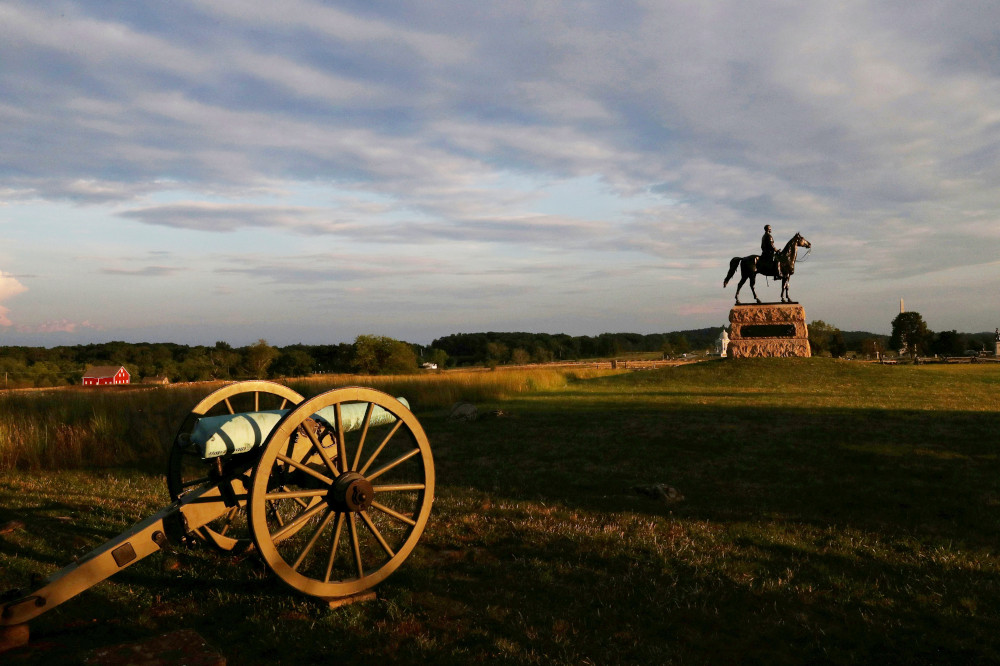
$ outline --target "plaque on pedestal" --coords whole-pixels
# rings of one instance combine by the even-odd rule
[[[796,303],[763,303],[759,304],[736,305],[730,312],[730,326],[728,356],[732,358],[767,357],[810,357],[811,353],[805,317],[804,308]]]

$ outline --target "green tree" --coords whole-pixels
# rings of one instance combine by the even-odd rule
[[[241,355],[224,341],[217,341],[213,347],[209,349],[208,354],[212,369],[212,377],[216,379],[232,379],[241,361]]]
[[[417,372],[417,355],[409,344],[389,337],[379,336],[362,335],[357,337],[354,344],[354,355],[351,366],[354,371],[363,374],[403,374]]]
[[[267,370],[280,353],[278,350],[270,346],[265,339],[260,339],[255,343],[246,348],[245,355],[245,360],[247,369],[251,377],[262,379],[267,377]]]
[[[299,348],[287,348],[282,350],[280,355],[271,368],[273,374],[277,376],[290,377],[302,377],[310,375],[312,373],[315,362],[311,355]]]
[[[504,344],[500,342],[488,342],[486,345],[486,356],[487,364],[493,366],[504,363],[508,357],[508,347]]]
[[[429,361],[434,364],[440,369],[443,369],[447,363],[449,359],[447,352],[441,349],[435,348],[431,348],[427,356]]]
[[[511,359],[513,364],[518,365],[525,365],[531,362],[531,356],[525,349],[518,347],[511,352]]]
[[[685,334],[674,334],[670,336],[669,341],[672,344],[675,354],[682,354],[690,351],[691,346],[689,341]]]
[[[177,368],[177,372],[183,381],[204,381],[212,378],[212,363],[208,352],[205,347],[195,347],[191,349]]]
[[[966,337],[955,330],[949,331],[941,331],[935,336],[931,346],[931,352],[945,356],[963,356],[967,347],[967,342]]]
[[[846,353],[847,347],[840,329],[821,320],[814,320],[808,327],[809,339],[812,356],[829,355],[835,357],[841,357]]]
[[[889,347],[914,357],[927,352],[932,335],[919,312],[910,312],[902,312],[893,319]]]

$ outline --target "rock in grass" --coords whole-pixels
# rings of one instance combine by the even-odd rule
[[[478,417],[478,410],[475,405],[467,402],[459,402],[454,404],[448,417],[452,420],[463,422],[470,422],[475,421]]]
[[[685,498],[677,489],[666,484],[658,484],[634,486],[633,491],[644,496],[663,501],[680,501]]]

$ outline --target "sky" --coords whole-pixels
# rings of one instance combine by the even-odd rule
[[[888,333],[901,299],[934,330],[985,331],[1000,325],[1000,7],[996,2],[677,0],[330,2],[304,0],[0,1],[0,345],[52,346],[113,340],[244,345],[263,338],[276,345],[350,342],[359,334],[385,335],[422,344],[453,333],[493,330],[595,335],[605,332],[651,333],[726,325],[736,286],[721,287],[731,258],[758,253],[765,223],[780,247],[798,231],[813,245],[791,279],[790,293],[808,315],[844,329]],[[764,301],[778,301],[778,285],[761,279],[757,291]]]

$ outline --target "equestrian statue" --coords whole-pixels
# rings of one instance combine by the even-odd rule
[[[811,248],[811,244],[799,233],[795,234],[779,252],[775,247],[770,225],[766,225],[764,234],[761,241],[761,254],[732,258],[729,271],[723,283],[725,289],[739,267],[741,274],[736,293],[736,304],[740,304],[739,293],[745,282],[749,279],[751,290],[757,303],[762,303],[755,291],[756,275],[761,275],[781,280],[781,303],[792,303],[788,290],[789,280],[794,271],[798,247]]]

